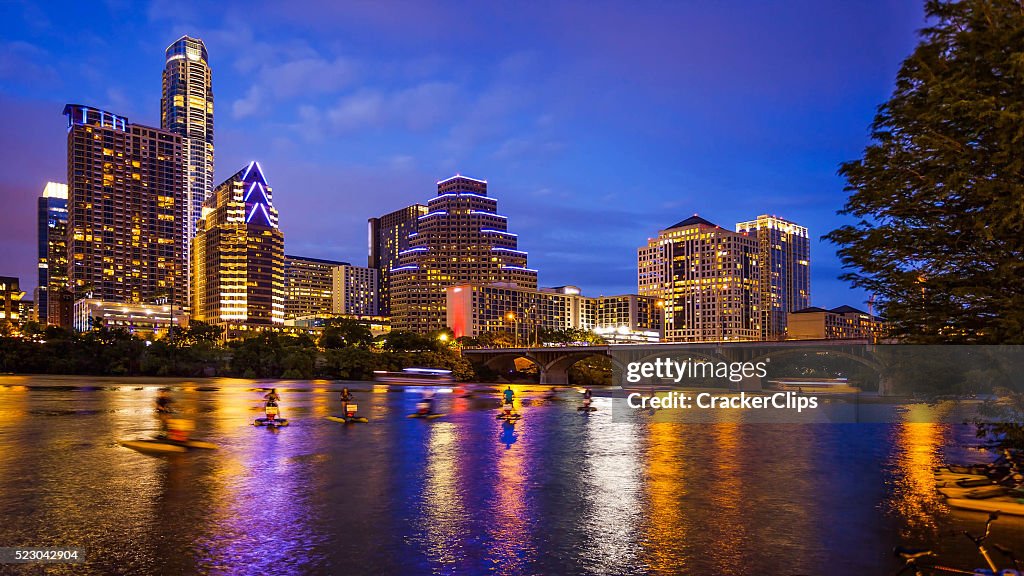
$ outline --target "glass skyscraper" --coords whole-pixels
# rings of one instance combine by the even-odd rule
[[[67,261],[68,188],[66,184],[52,182],[48,182],[44,188],[42,196],[38,200],[37,212],[38,232],[38,270],[37,287],[34,295],[36,320],[41,323],[62,325],[56,306],[54,317],[49,317],[49,294],[59,294],[68,287]]]
[[[258,163],[253,162],[219,185],[205,203],[193,243],[192,315],[194,319],[214,324],[248,326],[281,325],[285,319],[284,236],[278,225],[278,213],[273,204],[272,188],[268,184]]]
[[[369,234],[369,244],[368,267],[378,270],[378,305],[379,313],[386,316],[391,314],[391,288],[390,270],[398,266],[399,254],[409,248],[409,237],[417,231],[419,217],[427,213],[429,208],[421,204],[415,204],[376,218],[370,218],[368,222]]]
[[[191,260],[189,252],[192,239],[195,235],[196,225],[201,216],[203,203],[212,192],[214,183],[214,106],[211,71],[206,47],[202,40],[183,35],[166,49],[162,83],[161,114],[161,127],[165,130],[182,136],[182,149],[185,166],[186,185],[185,196],[188,216],[183,220],[185,244],[186,279],[191,277],[187,270]]]
[[[145,303],[168,300],[179,306],[185,302],[183,221],[185,217],[183,198],[184,179],[181,136],[156,128],[129,123],[127,118],[87,106],[69,104],[63,110],[69,121],[67,137],[68,227],[67,239],[69,284],[76,299],[88,296],[105,301]],[[53,308],[55,295],[50,295],[49,308]]]
[[[737,223],[736,231],[757,239],[759,261],[761,265],[760,296],[762,315],[762,339],[772,341],[785,339],[787,330],[787,314],[810,307],[810,242],[807,228],[774,216],[762,215],[751,221]]]

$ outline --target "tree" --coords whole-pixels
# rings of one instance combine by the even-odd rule
[[[840,246],[839,255],[849,271],[841,277],[875,294],[893,335],[913,342],[1024,343],[1024,153],[1024,6],[1020,0],[930,0],[925,4],[930,26],[921,31],[922,41],[901,66],[893,95],[878,111],[871,128],[872,141],[861,159],[842,164],[839,172],[847,181],[846,190],[851,193],[842,213],[859,219],[830,233],[825,237]]]
[[[337,349],[349,346],[368,348],[373,341],[373,336],[367,325],[352,319],[339,318],[330,320],[320,336],[319,343],[320,347],[326,349]]]

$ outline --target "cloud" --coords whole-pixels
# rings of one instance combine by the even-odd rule
[[[53,84],[60,81],[60,76],[52,66],[41,62],[49,58],[47,51],[33,44],[22,41],[0,43],[0,80],[14,84],[29,86],[40,84]]]

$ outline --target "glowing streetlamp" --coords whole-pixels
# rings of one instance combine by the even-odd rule
[[[513,323],[514,329],[514,337],[515,347],[519,347],[518,322],[517,316],[514,312],[510,312],[505,316],[509,321]]]

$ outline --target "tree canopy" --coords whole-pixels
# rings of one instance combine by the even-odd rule
[[[874,294],[893,335],[913,342],[1024,343],[1024,7],[1021,0],[929,0],[925,5],[929,25],[921,31],[921,42],[900,67],[892,97],[879,108],[871,127],[871,141],[861,159],[842,164],[839,172],[846,180],[850,197],[841,212],[858,220],[825,236],[840,247],[838,253],[848,271],[841,277]]]

